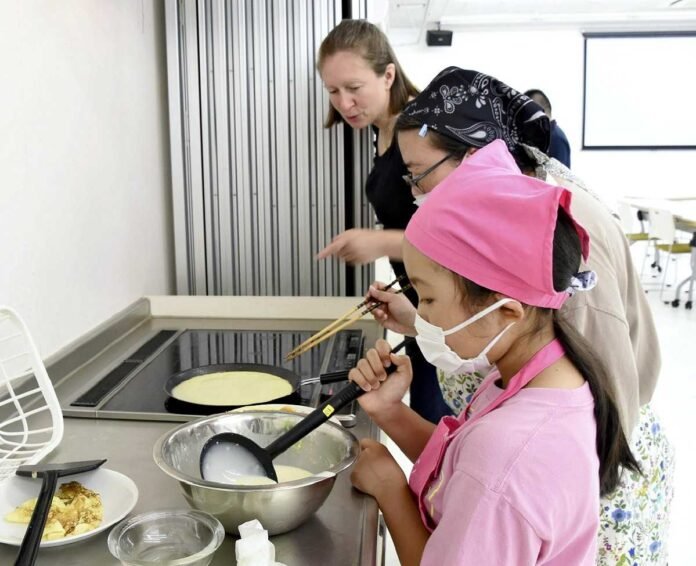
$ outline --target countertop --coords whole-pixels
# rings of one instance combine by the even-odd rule
[[[302,324],[310,328],[320,328],[359,302],[362,298],[228,297],[154,297],[142,299],[45,362],[60,399],[83,386],[99,365],[99,360],[117,355],[161,327],[174,324],[189,325],[203,317],[234,326],[236,320],[248,325],[268,323],[268,319],[284,320],[291,325]],[[139,498],[133,513],[158,509],[188,506],[176,481],[164,474],[153,461],[152,448],[156,439],[179,423],[76,418],[66,417],[63,441],[46,461],[61,462],[107,458],[106,467],[123,473],[133,479],[139,490]],[[378,541],[378,509],[373,499],[359,493],[350,486],[349,470],[339,475],[332,491],[325,503],[309,521],[292,532],[272,537],[276,550],[276,559],[290,566],[376,565]],[[119,565],[107,549],[108,530],[78,543],[41,550],[36,564],[46,566],[69,566]],[[213,558],[212,566],[235,564],[234,543],[236,539],[228,534]],[[359,410],[356,425],[350,430],[358,437],[378,437],[378,428]],[[357,323],[366,332],[368,344],[381,334],[378,326],[369,319]],[[0,564],[12,564],[18,548],[0,543]]]

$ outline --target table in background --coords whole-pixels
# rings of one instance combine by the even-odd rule
[[[674,307],[680,306],[678,293],[682,286],[691,280],[696,281],[696,197],[666,198],[662,199],[635,197],[628,196],[620,199],[624,202],[649,216],[650,209],[667,210],[673,214],[676,229],[682,231],[689,232],[693,235],[689,244],[691,248],[690,264],[691,268],[691,274],[676,286],[675,299],[671,302]],[[692,308],[692,299],[691,294],[686,304],[687,309]]]

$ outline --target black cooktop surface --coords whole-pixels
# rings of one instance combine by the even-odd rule
[[[311,331],[235,330],[186,330],[182,331],[162,331],[143,345],[95,385],[72,403],[72,407],[90,407],[100,412],[113,413],[152,414],[156,413],[195,414],[189,406],[182,406],[166,394],[163,387],[171,375],[190,368],[223,363],[258,363],[284,367],[294,372],[304,380],[324,374],[353,367],[361,355],[362,335],[361,330],[345,330],[288,363],[284,358],[289,351],[311,336]],[[318,384],[301,386],[286,402],[308,405],[316,404]],[[329,395],[344,384],[324,385],[320,393]]]

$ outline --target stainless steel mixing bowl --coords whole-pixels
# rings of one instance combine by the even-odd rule
[[[234,432],[246,436],[263,447],[300,421],[302,417],[284,412],[267,412],[259,411],[214,415],[183,424],[166,433],[155,444],[153,454],[156,463],[164,472],[178,481],[184,496],[191,506],[214,515],[221,522],[228,533],[238,535],[237,526],[252,519],[258,519],[271,536],[292,530],[308,519],[323,503],[333,487],[337,474],[349,467],[357,459],[359,444],[355,436],[341,426],[330,422],[325,423],[275,459],[273,463],[294,466],[305,469],[317,475],[291,482],[259,486],[235,486],[203,480],[199,468],[201,450],[207,439],[220,432]]]

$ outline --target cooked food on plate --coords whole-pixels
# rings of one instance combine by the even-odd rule
[[[60,539],[71,536],[76,536],[95,529],[101,524],[103,516],[103,506],[101,498],[98,493],[87,488],[77,481],[72,481],[61,485],[54,496],[41,540],[47,541]],[[36,504],[37,498],[33,498],[24,502],[4,517],[7,522],[28,524]]]

